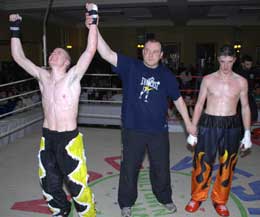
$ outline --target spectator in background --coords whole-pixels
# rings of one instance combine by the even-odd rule
[[[119,90],[115,91],[115,93],[111,96],[110,100],[113,101],[122,101],[123,99],[122,91],[120,90]]]
[[[180,73],[180,85],[181,83],[180,88],[183,89],[189,89],[191,88],[192,80],[192,76],[191,71],[190,71],[186,68],[184,67],[182,71]]]
[[[6,108],[6,112],[8,113],[13,111],[16,105],[17,101],[17,99],[15,98],[11,98],[15,95],[14,93],[11,89],[7,91],[7,97],[11,99],[8,99],[7,101]]]
[[[238,74],[242,76],[247,80],[248,84],[248,95],[249,105],[251,112],[251,121],[253,122],[257,121],[258,115],[257,106],[254,95],[254,91],[256,83],[255,80],[255,74],[253,70],[252,69],[253,64],[253,60],[251,56],[247,55],[243,55],[241,59],[240,66],[237,71]]]
[[[7,110],[6,106],[7,108],[7,100],[2,100],[7,97],[7,91],[3,90],[1,90],[0,93],[0,101],[1,99],[0,104],[0,115],[4,114],[4,112],[5,114]]]
[[[14,109],[15,110],[22,109],[24,107],[23,102],[21,98],[18,98],[16,105]]]
[[[32,94],[31,99],[31,100],[33,104],[37,103],[41,101],[41,97],[39,92],[36,92]]]
[[[16,105],[16,99],[11,97],[15,95],[14,94],[12,90],[10,89],[5,89],[7,90],[2,90],[0,93],[0,100],[3,100],[1,101],[0,102],[0,114],[3,114],[8,113],[14,110],[14,109]],[[11,99],[6,99],[9,98]]]
[[[82,89],[80,97],[80,100],[88,100],[89,99],[88,94],[89,96],[88,91],[87,89]]]

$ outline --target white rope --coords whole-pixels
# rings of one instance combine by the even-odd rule
[[[86,113],[84,114],[79,114],[79,117],[85,117],[100,118],[107,118],[111,119],[109,118],[117,119],[121,119],[121,116],[117,115],[110,115],[98,114],[94,114]]]
[[[122,88],[112,88],[106,87],[108,88],[104,87],[106,88],[100,87],[82,87],[82,89],[93,90],[122,90]]]
[[[35,103],[31,105],[20,108],[7,113],[5,113],[1,115],[0,114],[0,118],[7,116],[11,114],[19,112],[27,109],[32,107],[36,107],[38,105],[42,103],[40,102],[36,102],[38,103]]]
[[[11,134],[28,126],[43,119],[43,116],[40,117],[35,119],[34,119],[29,122],[28,122],[25,124],[21,125],[18,127],[14,128],[11,130],[4,133],[0,134],[0,138],[7,136],[10,134]]]
[[[0,85],[0,88],[3,87],[16,84],[25,82],[30,80],[34,80],[36,78],[30,78],[26,79],[17,81],[4,84]]]
[[[43,118],[43,116],[39,117],[30,121],[25,124],[21,125],[20,126],[13,129],[4,133],[0,134],[0,138],[2,138],[11,134],[28,126],[33,124],[34,123],[42,120]],[[120,119],[121,117],[117,115],[110,115],[94,114],[79,114],[80,117],[91,117],[96,118],[94,117],[99,118],[109,118]]]
[[[86,76],[119,76],[116,74],[94,74],[90,73],[92,74],[83,74]]]
[[[39,91],[39,89],[37,90],[30,91],[22,94],[19,94],[14,96],[8,97],[1,99],[0,98],[0,102],[15,98],[22,96],[29,95]]]
[[[80,100],[80,102],[85,102],[100,103],[107,103],[116,104],[120,104],[123,102],[121,101],[116,101],[102,100]]]
[[[27,78],[29,79],[25,79],[21,80],[8,83],[2,84],[1,83],[0,88],[2,87],[6,87],[7,86],[21,83],[26,82],[31,80],[35,80],[35,78]],[[116,74],[85,74],[85,76],[119,76]]]

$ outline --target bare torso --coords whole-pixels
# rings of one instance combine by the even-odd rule
[[[88,14],[86,14],[85,26],[89,29],[86,49],[83,51],[75,65],[71,66],[71,59],[69,54],[65,49],[58,47],[53,50],[48,59],[48,64],[51,70],[52,71],[47,71],[46,69],[36,65],[29,59],[25,55],[22,46],[21,41],[19,37],[11,37],[11,52],[14,59],[26,72],[38,80],[39,85],[42,96],[42,104],[44,112],[44,120],[43,127],[57,131],[69,131],[74,130],[77,126],[77,119],[79,99],[81,89],[80,82],[88,68],[95,54],[97,48],[98,34],[97,25],[93,25],[87,20]],[[11,23],[22,19],[18,14],[14,14],[9,17]],[[86,3],[86,8],[92,9],[94,5]]]
[[[42,96],[42,104],[44,112],[44,120],[43,127],[60,132],[64,131],[68,131],[76,129],[77,125],[77,119],[79,99],[81,87],[80,86],[80,82],[75,82],[71,83],[68,75],[66,74],[58,80],[54,80],[49,73],[49,76],[44,76],[39,83]]]
[[[215,73],[208,75],[206,79],[207,79],[207,96],[206,98],[207,100],[205,112],[208,114],[218,116],[231,116],[236,114],[237,112],[237,105],[239,101],[240,95],[242,89],[241,84],[243,78],[236,74],[232,72],[230,75],[225,77],[220,75],[217,71]]]

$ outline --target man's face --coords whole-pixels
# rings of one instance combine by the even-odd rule
[[[219,69],[221,72],[226,74],[232,72],[232,68],[234,63],[236,59],[235,57],[231,56],[220,56],[219,58],[218,56],[219,65],[220,63]]]
[[[161,50],[161,44],[158,42],[152,42],[148,41],[145,45],[145,46],[142,52],[143,56],[143,60],[145,65],[150,68],[156,68],[158,66],[159,62],[163,55],[163,52]]]
[[[246,70],[247,71],[251,69],[252,67],[252,63],[253,65],[252,61],[245,61],[241,63],[243,70]]]
[[[61,67],[65,66],[67,67],[70,63],[70,59],[68,54],[64,49],[60,48],[56,48],[56,50],[55,48],[49,57],[49,65],[52,66],[59,66]]]

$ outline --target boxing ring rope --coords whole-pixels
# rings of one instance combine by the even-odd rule
[[[23,124],[6,132],[0,134],[0,138],[2,138],[22,129],[37,122],[42,120],[43,119],[43,115],[40,116]],[[79,117],[97,118],[112,119],[121,119],[121,115],[106,114],[90,113],[79,113]],[[101,104],[99,105],[106,104],[121,104],[122,102],[120,99],[119,101],[113,100],[94,100],[86,99],[88,100],[80,99],[80,103],[84,103]],[[41,105],[41,101],[39,101],[39,102],[31,104],[31,105],[20,108],[7,113],[1,114],[0,117],[1,118],[35,107]],[[89,90],[106,91],[110,90],[111,91],[117,91],[122,90],[122,88],[106,87],[82,87],[82,90]],[[35,90],[29,91],[28,92],[0,99],[0,102],[20,97],[24,97],[24,96],[36,93],[40,91],[39,89]],[[0,88],[3,87],[14,85],[33,80],[36,78],[27,78],[29,79],[25,79],[8,83],[0,85]],[[116,74],[85,74],[85,76],[112,77],[119,76]],[[198,93],[200,89],[194,89],[190,88],[188,89],[181,89],[179,90],[183,93],[187,92],[191,93],[194,92]],[[253,123],[253,126],[259,126],[260,122],[258,121]],[[195,102],[189,102],[188,106],[194,106]],[[193,78],[201,78],[204,76],[190,76]],[[170,120],[175,121],[180,120],[177,118],[173,118]],[[197,97],[192,97],[191,101],[193,101]],[[260,102],[257,102],[257,104],[260,104]],[[181,76],[176,76],[177,78]]]
[[[30,108],[35,107],[42,104],[40,103],[42,102],[39,102],[35,103],[31,105],[22,107],[22,108],[17,109],[10,112],[5,113],[1,115],[0,114],[0,118],[8,116],[12,114],[20,112],[26,110]]]
[[[119,104],[123,102],[122,101],[118,101],[100,100],[80,100],[80,102],[103,103]],[[82,87],[83,90],[122,90],[122,88],[117,88],[99,87]],[[37,90],[31,91],[29,92],[14,96],[5,98],[4,99],[0,99],[0,102],[11,99],[16,98],[22,96],[24,96],[28,94],[32,94],[39,91],[39,89]],[[21,83],[32,80],[36,79],[34,78],[28,78],[30,79],[26,79],[18,81],[12,82],[5,84],[0,85],[0,87],[4,87]],[[119,76],[116,74],[95,74],[91,73],[93,74],[85,74],[85,76],[110,76],[108,77]],[[199,89],[181,89],[180,92],[199,92]],[[203,78],[203,76],[190,76],[193,78]],[[189,106],[194,105],[196,104],[194,103],[189,103]],[[178,74],[177,78],[181,77]],[[257,104],[260,104],[260,102],[257,102]],[[259,79],[260,79],[260,78],[256,78],[256,80]],[[0,117],[2,117],[1,115]]]
[[[104,87],[106,88],[100,87],[82,87],[81,89],[92,90],[96,89],[94,90],[122,90],[122,88],[112,88]]]
[[[35,80],[35,78],[27,78],[29,79],[25,79],[21,80],[8,83],[0,85],[0,89],[2,87],[4,87],[17,84],[25,82],[32,80]]]
[[[7,100],[16,98],[22,96],[29,95],[40,91],[39,90],[38,88],[37,90],[29,91],[25,93],[20,94],[13,96],[0,99],[0,102],[5,101]]]
[[[43,119],[43,115],[42,114],[38,117],[35,119],[29,120],[24,121],[26,123],[21,124],[22,121],[17,121],[25,119],[23,118],[21,116],[12,116],[14,114],[23,114],[22,112],[31,110],[31,109],[36,107],[41,106],[41,101],[40,101],[33,103],[33,101],[30,105],[26,105],[22,107],[16,108],[14,106],[14,110],[5,112],[2,114],[0,114],[0,124],[1,130],[0,135],[0,139],[8,136],[33,124]],[[24,93],[18,94],[11,96],[3,98],[0,98],[0,103],[6,101],[15,99],[19,99],[23,101],[26,97],[26,96],[34,94],[40,92],[40,91],[41,90],[38,89],[30,91]],[[12,85],[13,86],[30,81],[35,80],[35,78],[27,78],[29,79],[24,79],[8,83],[2,84],[1,83],[0,88],[4,88]],[[20,123],[18,127],[13,125],[17,125],[17,123]],[[21,118],[19,120],[15,117],[19,117]],[[3,107],[6,105],[2,105]],[[6,128],[8,129],[6,132]]]
[[[91,113],[87,114],[88,113],[84,114],[80,114],[79,116],[83,117],[87,117],[100,118],[110,118],[117,119],[121,119],[121,116],[119,115],[109,115],[95,114],[89,114]]]
[[[199,89],[180,89],[180,92],[199,92]]]
[[[37,122],[42,120],[43,119],[43,115],[42,117],[37,118],[30,121],[25,124],[23,124],[11,130],[4,133],[2,133],[0,134],[0,138],[6,137],[7,136],[20,130],[26,128],[26,127],[31,125]]]
[[[53,0],[49,0],[48,6],[46,11],[45,14],[43,24],[43,34],[42,38],[43,42],[43,54],[44,66],[46,69],[47,65],[47,52],[46,33],[46,28],[48,20],[50,10],[52,6],[53,2]],[[15,132],[43,119],[43,114],[42,116],[32,120],[26,123],[7,132],[0,134],[0,138],[2,138],[6,136]],[[14,111],[6,113],[2,115],[0,115],[0,118],[22,111],[37,106],[41,104],[41,101],[31,105],[22,107],[22,108],[14,110]],[[38,90],[30,91],[26,93],[20,94],[15,96],[4,98],[6,99],[0,99],[0,102],[7,100],[13,99],[19,97],[39,92],[39,88]],[[13,82],[6,84],[0,85],[0,87],[3,87],[20,83],[31,80],[33,80],[36,78],[29,78],[31,79],[26,79],[19,81]]]
[[[86,74],[83,76],[103,76],[101,77],[105,76],[114,77],[112,76],[117,77],[118,75],[114,73],[115,74],[108,74],[110,73],[105,74],[99,73],[101,74],[89,73],[91,74]]]
[[[41,105],[41,101],[36,103],[35,103],[28,106],[25,106],[21,108],[5,113],[0,115],[0,118],[11,115],[12,114],[26,110],[30,108],[35,107],[39,105]],[[12,99],[17,98],[23,96],[29,95],[34,93],[39,92],[39,88],[38,90],[29,91],[25,93],[19,94],[14,96],[8,97],[1,99],[0,98],[0,102],[6,101]]]
[[[87,102],[98,103],[102,103],[100,104],[105,103],[103,104],[107,103],[116,104],[120,104],[123,102],[121,101],[117,101],[103,100],[82,100],[81,98],[80,102],[85,102],[89,103]]]
[[[122,90],[122,88],[117,88],[99,87],[82,87],[83,90]],[[100,100],[80,100],[80,102],[105,103],[116,103],[114,104],[122,103],[122,101],[118,101]],[[35,78],[27,78],[29,79],[25,79],[17,81],[4,84],[0,85],[0,88],[25,82],[33,80],[35,80]],[[9,97],[2,99],[0,99],[0,102],[11,99],[30,94],[32,94],[39,91],[39,89],[37,90],[29,91],[29,92],[14,96]],[[119,76],[116,74],[96,74],[92,73],[90,74],[86,74],[83,76],[102,76],[100,77],[106,76],[113,77]],[[180,92],[199,92],[199,89],[180,89]],[[203,78],[203,76],[190,76],[193,78]],[[178,75],[175,77],[179,78],[182,77]],[[193,104],[188,104],[191,105],[195,105],[195,103],[191,103]],[[260,78],[255,78],[256,80],[260,79]],[[260,102],[257,102],[257,104],[260,104]]]

